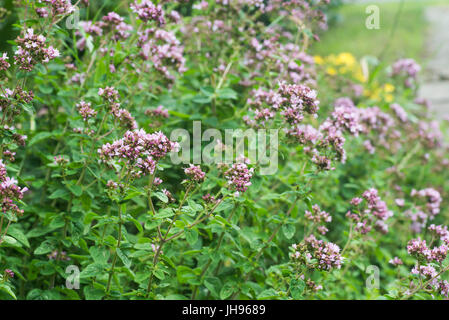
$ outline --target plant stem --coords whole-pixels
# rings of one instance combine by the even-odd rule
[[[267,242],[264,247],[262,247],[256,255],[254,259],[255,263],[257,261],[263,253],[264,251],[269,245],[275,237],[278,232],[284,223],[281,223],[274,231]],[[289,217],[292,211],[295,206],[298,199],[298,197],[297,196],[288,210],[286,216],[287,217]],[[242,283],[243,283],[247,282],[249,278],[254,270],[255,269],[253,269],[248,272],[244,278]],[[240,289],[238,289],[231,297],[232,301],[240,292]]]
[[[200,275],[200,282],[206,273],[212,262],[212,258],[209,258],[208,261],[205,266],[204,266]],[[215,246],[215,251],[218,251],[223,241],[225,233],[225,231],[222,231],[219,237],[219,238],[216,248]],[[192,293],[191,300],[193,300],[197,297],[196,296],[198,290],[198,286],[195,286]],[[227,221],[229,224],[236,210],[236,207],[234,203],[234,207],[230,215],[227,220]]]
[[[111,282],[114,272],[115,264],[116,266],[117,256],[117,249],[119,249],[121,243],[122,233],[122,216],[121,207],[122,206],[118,205],[119,215],[119,229],[117,246],[116,246],[115,250],[112,264],[111,269],[108,280],[106,291],[106,293],[109,293]]]

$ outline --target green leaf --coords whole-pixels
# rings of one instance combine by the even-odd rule
[[[189,280],[197,278],[196,277],[196,275],[192,269],[186,266],[179,266],[177,269],[177,275],[178,281],[182,284],[187,283]]]
[[[287,239],[291,239],[294,235],[296,231],[295,225],[291,224],[285,224],[282,226],[282,230],[284,235]]]
[[[278,296],[277,292],[273,289],[268,289],[263,291],[257,296],[258,301],[259,300],[272,299],[278,297]]]
[[[53,133],[49,132],[39,132],[29,141],[28,146],[31,146],[40,141],[53,136]]]
[[[81,186],[77,185],[71,185],[73,186],[68,186],[69,190],[76,196],[78,197],[82,195],[83,191]]]
[[[0,283],[0,290],[4,291],[5,292],[15,299],[16,301],[17,299],[17,298],[15,294],[12,290],[10,286],[9,285],[4,283]]]
[[[208,277],[204,279],[204,284],[209,291],[210,291],[213,296],[214,297],[218,298],[220,296],[219,289],[222,288],[222,284],[219,278],[215,277]]]
[[[58,227],[48,226],[41,226],[43,227],[38,227],[34,229],[27,233],[27,238],[32,238],[39,237],[52,231],[56,229]]]
[[[55,247],[54,246],[49,240],[46,240],[43,242],[35,249],[34,254],[39,255],[45,254],[50,252],[54,250]]]
[[[105,248],[92,246],[92,247],[89,248],[89,252],[95,262],[106,264],[108,260],[110,255],[110,251]]]
[[[164,270],[158,269],[153,271],[154,276],[158,278],[159,280],[163,280],[165,279],[165,275],[163,271]]]
[[[193,211],[197,212],[203,210],[203,206],[190,199],[187,200],[189,206]]]
[[[85,286],[83,292],[84,290],[84,293],[86,300],[101,300],[105,294],[103,290],[89,286]]]
[[[174,215],[174,210],[171,208],[165,208],[161,210],[159,210],[154,217],[157,219],[161,219],[170,217]]]
[[[198,233],[195,229],[185,228],[184,229],[187,242],[191,245],[195,244],[198,240]]]
[[[5,243],[12,246],[21,246],[18,241],[14,238],[10,236],[6,235],[2,237],[2,239],[4,243]]]
[[[116,251],[118,256],[126,267],[129,268],[130,268],[131,264],[131,262],[126,255],[122,252],[120,248],[117,248]]]
[[[83,269],[80,274],[80,277],[83,278],[87,278],[92,277],[99,276],[104,274],[104,270],[106,269],[108,265],[104,263],[99,263],[95,262],[91,264],[90,264]]]
[[[63,198],[63,199],[69,195],[69,192],[67,190],[63,189],[58,189],[52,193],[48,198],[50,199],[54,199]]]
[[[217,95],[220,99],[237,99],[238,96],[236,92],[230,88],[224,88],[220,90],[218,90]]]
[[[303,298],[302,294],[304,290],[305,286],[305,282],[301,279],[292,279],[290,283],[290,291],[292,295],[293,299],[301,299]]]
[[[212,100],[210,96],[199,95],[193,99],[193,102],[200,104],[207,104],[211,102]]]
[[[233,201],[226,199],[219,204],[215,210],[215,212],[219,212],[227,210],[233,208],[234,204]]]
[[[220,299],[224,300],[231,296],[234,293],[235,289],[235,285],[230,283],[226,283],[222,288],[220,291]]]
[[[157,192],[153,194],[161,201],[165,203],[168,203],[168,199],[167,195],[161,192]]]
[[[31,247],[30,246],[29,242],[26,236],[23,232],[23,231],[18,228],[14,227],[12,227],[8,230],[8,234],[15,238],[16,239],[20,242],[27,247]]]

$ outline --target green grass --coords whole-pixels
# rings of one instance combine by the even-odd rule
[[[405,0],[393,37],[391,36],[396,14],[400,5],[400,2],[382,3],[376,3],[380,9],[380,29],[374,29],[370,30],[365,27],[365,20],[367,16],[364,9],[370,4],[349,4],[343,5],[337,9],[335,19],[331,23],[329,30],[320,35],[321,41],[312,47],[313,54],[324,55],[343,52],[350,52],[359,58],[366,55],[379,57],[383,53],[383,62],[390,63],[397,58],[410,57],[422,63],[425,58],[425,40],[427,29],[427,23],[424,14],[426,5],[449,5],[449,0],[421,1]]]

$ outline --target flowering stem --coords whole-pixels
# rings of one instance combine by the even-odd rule
[[[207,218],[211,216],[211,215],[222,201],[225,199],[223,198],[218,201],[217,202],[211,210],[210,212],[200,219],[199,218],[195,220],[192,224],[189,225],[185,228],[191,228],[207,219]],[[173,235],[166,240],[169,241],[175,238],[176,238],[184,233],[184,230],[181,231]]]
[[[427,281],[423,283],[420,285],[406,296],[400,299],[403,300],[407,300],[417,292],[422,289],[426,287],[427,285],[440,276],[440,275],[449,270],[449,264],[447,267],[442,270],[434,276]],[[418,270],[420,270],[419,268]]]
[[[191,184],[190,184],[187,189],[185,193],[183,198],[180,203],[177,211],[173,219],[168,228],[164,237],[164,240],[166,240],[170,231],[174,224],[181,211],[182,206],[184,203],[193,185]]]
[[[109,293],[111,282],[114,272],[115,264],[116,266],[117,256],[117,249],[119,249],[121,241],[122,235],[122,212],[121,207],[122,206],[118,205],[119,217],[119,228],[118,241],[116,246],[112,263],[111,269],[108,280],[107,284],[106,293]]]
[[[167,239],[169,232],[174,224],[175,221],[189,192],[190,192],[192,185],[190,184],[187,189],[182,200],[181,201],[176,214],[173,218],[173,219],[166,231],[165,235],[163,238],[160,229],[159,225],[158,227],[158,231],[160,242],[160,243],[157,250],[153,260],[153,268],[157,265],[160,253],[161,253],[163,245],[168,241],[172,239]],[[153,277],[153,271],[150,276],[150,277],[147,289],[147,296],[150,294],[152,281]],[[151,197],[149,197],[149,200],[153,209],[153,215],[154,213],[154,207],[152,204]]]
[[[350,228],[349,232],[348,239],[343,249],[342,250],[341,255],[343,256],[344,253],[347,249],[349,245],[352,240],[353,234],[353,224],[351,220],[350,224]]]
[[[278,232],[284,223],[281,223],[274,231],[270,237],[265,245],[261,248],[257,254],[254,259],[255,263],[257,261],[263,253],[264,251],[269,245],[275,237]],[[296,197],[287,212],[286,217],[289,217],[296,204],[298,200],[298,197]],[[243,283],[247,282],[249,278],[254,270],[255,269],[253,269],[248,272],[244,278]],[[240,293],[240,289],[239,289],[232,295],[231,300],[236,298],[236,296]]]
[[[3,234],[1,235],[0,236],[0,245],[3,241],[4,236],[8,233],[7,232],[9,227],[11,223],[11,220],[8,220],[8,223]],[[3,225],[3,222],[2,223]]]
[[[177,233],[170,237],[168,237],[168,229],[165,235],[161,240],[160,244],[157,250],[153,260],[153,268],[157,265],[158,259],[162,250],[163,245],[168,242],[176,238],[184,233],[184,230],[181,231]],[[221,199],[221,200],[217,202],[208,214],[201,219],[198,219],[187,227],[187,228],[191,228],[196,225],[200,223],[209,217],[223,200],[224,198]],[[151,273],[147,289],[147,296],[150,294],[152,281],[153,277],[153,273]],[[182,202],[181,200],[181,204],[178,210],[178,213],[184,201],[188,192],[187,190],[183,200]],[[173,221],[172,223],[170,226],[173,226]],[[175,220],[176,216],[175,216],[173,220]]]
[[[205,266],[204,266],[200,275],[200,282],[206,273],[212,262],[212,258],[209,258],[209,259]],[[219,237],[219,239],[217,245],[214,249],[216,251],[218,251],[223,241],[225,233],[225,231],[222,231]],[[198,286],[195,286],[192,293],[191,299],[193,300],[197,297],[196,296],[198,290]],[[227,221],[229,224],[236,210],[236,206],[234,202],[234,207],[230,215],[227,220]]]

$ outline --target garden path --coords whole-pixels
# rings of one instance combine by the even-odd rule
[[[426,43],[426,50],[429,60],[425,66],[425,82],[421,85],[420,92],[420,96],[429,100],[432,105],[430,109],[440,116],[449,116],[449,26],[449,6],[432,6],[426,8],[425,16],[429,24],[428,35]]]

